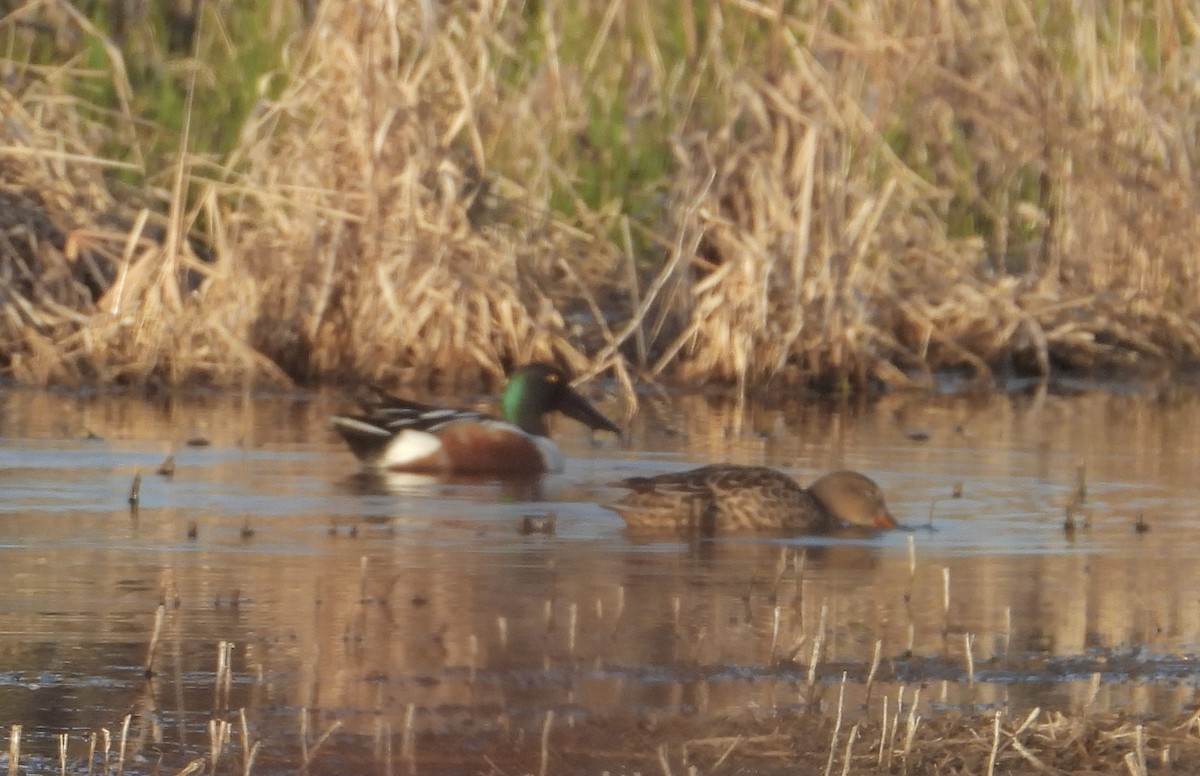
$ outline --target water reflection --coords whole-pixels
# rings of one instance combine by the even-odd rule
[[[1159,714],[1194,705],[1199,634],[1195,467],[1200,405],[1195,397],[1088,394],[1067,397],[1046,393],[953,398],[898,396],[850,408],[783,402],[732,413],[699,397],[680,397],[634,418],[628,447],[599,443],[562,423],[557,437],[570,458],[567,474],[524,483],[364,475],[326,426],[337,398],[212,396],[186,403],[12,392],[0,396],[0,557],[9,584],[0,589],[0,722],[25,724],[27,747],[51,752],[57,732],[113,728],[129,710],[138,710],[133,733],[180,757],[206,742],[208,719],[225,714],[215,692],[217,644],[235,642],[230,709],[245,708],[255,735],[268,742],[261,768],[293,756],[302,718],[311,739],[336,721],[339,736],[368,739],[397,758],[403,735],[475,737],[537,735],[549,709],[576,722],[656,714],[733,715],[750,708],[831,710],[843,672],[853,713],[877,715],[882,698],[922,685],[923,714],[947,708],[1127,709]],[[723,460],[770,465],[808,479],[831,468],[859,468],[880,482],[898,519],[917,530],[866,537],[743,538],[705,542],[637,541],[602,504],[620,494],[609,481]],[[156,606],[166,604],[165,626],[153,683],[142,677]],[[140,510],[133,520],[125,500],[135,470],[143,476]],[[554,516],[554,533],[518,530],[528,516]],[[178,467],[170,479],[152,473],[172,450]],[[1065,509],[1076,498],[1077,530],[1063,531]],[[201,449],[183,443],[197,434],[212,442]],[[1077,499],[1081,464],[1087,493]],[[878,643],[879,665],[867,686]]]

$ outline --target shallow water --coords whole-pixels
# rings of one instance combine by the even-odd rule
[[[404,755],[426,772],[482,765],[491,740],[543,734],[547,723],[582,726],[607,720],[781,712],[805,708],[832,715],[844,673],[848,714],[875,715],[881,697],[916,699],[922,714],[953,710],[1050,708],[1073,712],[1114,709],[1165,716],[1196,706],[1200,628],[1198,589],[1200,399],[1190,394],[1029,392],[987,397],[894,396],[862,407],[791,403],[738,410],[694,397],[644,401],[624,445],[559,422],[555,435],[570,458],[567,473],[520,485],[364,477],[326,424],[337,396],[214,397],[154,401],[9,390],[0,396],[0,564],[0,725],[20,724],[28,767],[57,772],[57,734],[68,733],[71,759],[84,759],[91,731],[110,729],[113,752],[127,713],[130,764],[181,763],[208,753],[208,722],[245,712],[250,740],[262,742],[254,773],[293,771],[306,743],[338,725],[313,756],[314,769],[337,773],[357,751],[356,769],[382,773]],[[634,540],[600,503],[620,495],[612,480],[723,460],[776,466],[804,480],[834,468],[859,468],[881,482],[895,515],[911,529],[865,538],[732,539],[700,544]],[[158,605],[166,605],[151,681],[143,675]],[[217,683],[218,644],[233,643],[227,700]],[[1086,491],[1072,532],[1064,530],[1065,511],[1082,481]],[[525,517],[554,521],[554,534],[523,534],[517,527]],[[170,479],[153,473],[173,451],[177,470]],[[137,513],[128,504],[131,481],[141,471]],[[877,642],[881,664],[867,686]]]

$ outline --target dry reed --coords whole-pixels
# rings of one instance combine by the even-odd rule
[[[118,110],[101,121],[73,93],[96,74],[6,60],[0,95],[0,370],[23,382],[224,383],[356,378],[453,383],[493,381],[513,362],[550,357],[586,373],[611,367],[627,389],[634,373],[734,384],[743,392],[770,382],[851,386],[925,384],[932,369],[964,368],[985,383],[997,374],[1184,365],[1200,359],[1200,276],[1195,269],[1200,193],[1194,185],[1200,93],[1192,87],[1200,19],[1191,4],[1148,4],[1119,13],[1078,2],[1047,16],[1023,0],[986,4],[820,4],[795,11],[758,3],[710,4],[678,21],[679,39],[664,38],[654,13],[621,1],[523,9],[501,3],[450,5],[330,0],[296,28],[278,96],[261,98],[228,158],[213,161],[188,154],[187,122],[179,156],[169,170],[144,170],[120,48],[67,3],[27,2],[0,20],[0,31],[19,40],[46,25],[99,45]],[[627,192],[585,192],[581,180],[605,180],[604,156],[642,144],[636,163],[666,166],[638,210]],[[102,173],[117,169],[171,183],[120,195]],[[128,162],[105,159],[104,144],[131,146]],[[622,109],[612,126],[596,125],[596,111]]]

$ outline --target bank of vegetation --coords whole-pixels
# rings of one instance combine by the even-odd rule
[[[232,384],[359,379],[469,383],[496,378],[510,363],[549,357],[583,372],[611,369],[621,380],[672,379],[753,388],[804,385],[836,390],[926,384],[938,370],[957,370],[986,385],[1003,376],[1134,369],[1169,374],[1200,358],[1199,218],[1200,14],[1188,3],[997,2],[914,5],[900,0],[861,3],[627,2],[434,4],[388,1],[250,4],[226,0],[182,5],[40,1],[0,3],[0,370],[28,383]]]

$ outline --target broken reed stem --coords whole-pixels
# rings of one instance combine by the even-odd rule
[[[332,723],[317,739],[308,750],[308,758],[315,758],[319,750],[332,735],[337,730],[344,724],[340,720]]]
[[[573,601],[569,606],[569,621],[568,644],[568,655],[574,658],[576,645],[576,636],[578,620],[578,604]]]
[[[769,652],[768,665],[774,665],[776,660],[776,653],[780,628],[782,606],[775,605],[773,615],[773,622],[772,635]]]
[[[410,773],[415,772],[415,734],[414,730],[415,720],[415,704],[409,703],[406,708],[401,744],[401,759],[408,764]]]
[[[805,624],[804,619],[803,599],[804,589],[804,573],[807,563],[807,554],[806,550],[801,550],[799,557],[795,560],[794,564],[795,590],[792,603],[792,607],[793,611],[798,612],[799,618],[797,625],[802,632]]]
[[[809,692],[810,700],[816,679],[816,671],[819,660],[824,638],[828,608],[827,603],[823,603],[821,610],[817,631],[814,637],[813,647],[808,674],[807,684]]]
[[[1183,723],[1179,725],[1176,729],[1186,734],[1189,729],[1194,726],[1197,726],[1197,733],[1200,734],[1200,712],[1200,707],[1198,707],[1188,719]]]
[[[943,610],[947,625],[946,630],[948,630],[948,626],[950,602],[950,569],[944,566],[942,570],[943,582]]]
[[[1040,707],[1036,707],[1030,711],[1019,727],[1011,734],[1010,738],[1014,739],[1032,725],[1040,714]]]
[[[912,703],[910,705],[906,731],[905,743],[904,748],[905,768],[907,771],[907,765],[911,752],[912,746],[920,719],[917,710],[919,704],[920,688],[918,687],[914,692]]]
[[[154,675],[153,666],[161,634],[162,627],[165,617],[165,604],[159,604],[156,610],[155,619],[144,668],[144,676],[149,677]]]
[[[131,515],[136,517],[140,501],[140,490],[141,478],[140,467],[135,467],[135,472],[132,480],[130,492],[128,498],[128,502],[131,511]]]
[[[95,754],[97,739],[97,734],[93,731],[89,737],[88,766],[86,776],[92,776],[93,770],[93,765],[95,761]]]
[[[844,695],[847,679],[847,673],[843,672],[839,690],[838,703],[834,727],[831,738],[829,753],[824,773],[826,776],[830,775],[836,754],[838,738],[843,717]]]
[[[895,740],[899,727],[899,722],[903,712],[903,700],[905,692],[905,688],[903,685],[898,689],[896,711],[892,723],[888,740],[887,769],[891,770],[893,756],[895,749]]]
[[[197,774],[202,773],[207,770],[209,764],[204,757],[194,759],[190,762],[174,776],[192,776],[192,774]]]
[[[251,776],[252,770],[256,757],[261,745],[261,741],[256,741],[251,748],[248,755],[245,759],[244,763],[243,776]]]
[[[994,772],[996,761],[998,755],[1000,743],[1001,725],[1002,711],[998,710],[995,714],[993,729],[993,744],[989,754],[986,776],[994,776]]]
[[[117,774],[120,776],[124,773],[128,735],[132,717],[130,713],[124,718],[122,726],[119,744]]]
[[[670,766],[668,756],[668,745],[664,743],[657,748],[657,759],[664,776],[672,776],[672,772]]]
[[[507,618],[501,615],[497,617],[497,624],[499,643],[502,650],[507,649],[508,641],[508,623]]]
[[[882,640],[878,639],[875,643],[872,661],[866,682],[865,699],[865,703],[869,703],[873,685],[881,660],[882,644]]]
[[[880,738],[877,757],[876,770],[882,769],[884,753],[888,743],[888,730],[889,726],[888,715],[888,696],[885,694],[882,699]]]
[[[300,710],[300,728],[299,735],[301,747],[302,767],[306,770],[310,762],[310,757],[308,743],[308,708],[303,706]]]
[[[239,710],[239,716],[242,742],[243,764],[243,776],[250,776],[252,766],[261,742],[255,742],[252,747],[249,743],[250,737],[246,713],[244,707]]]
[[[539,772],[539,776],[546,776],[548,771],[549,751],[548,743],[554,719],[554,711],[551,709],[546,712],[541,738],[541,760]]]
[[[228,709],[229,697],[231,690],[231,658],[233,643],[222,640],[218,645],[218,657],[215,681],[214,696],[214,709],[218,711],[224,711]]]
[[[10,729],[9,755],[8,776],[18,776],[19,771],[22,725],[18,724],[13,724]]]
[[[733,753],[737,747],[743,740],[744,736],[738,734],[725,751],[708,770],[708,774],[716,773],[720,767]]]
[[[851,730],[847,741],[842,772],[842,776],[848,776],[851,764],[853,747],[858,735],[861,723],[856,723]]]
[[[390,717],[385,717],[382,721],[382,729],[379,731],[382,738],[382,760],[386,765],[384,772],[384,776],[393,776],[393,738],[392,723]]]
[[[67,776],[67,758],[68,734],[58,734],[60,772],[61,776]]]
[[[1135,733],[1135,752],[1137,765],[1139,774],[1147,774],[1148,770],[1145,746],[1145,733],[1143,724],[1138,724]]]
[[[1003,654],[1006,659],[1010,651],[1012,630],[1012,605],[1005,607],[1005,628]]]
[[[102,728],[101,731],[103,743],[103,760],[104,766],[103,770],[105,775],[109,774],[110,768],[111,734],[107,728]]]
[[[975,671],[973,655],[973,650],[974,634],[963,633],[965,655],[968,677],[968,684],[973,686],[975,682]]]
[[[210,752],[209,760],[212,772],[217,773],[220,758],[229,739],[231,726],[227,720],[210,720],[208,725]]]

